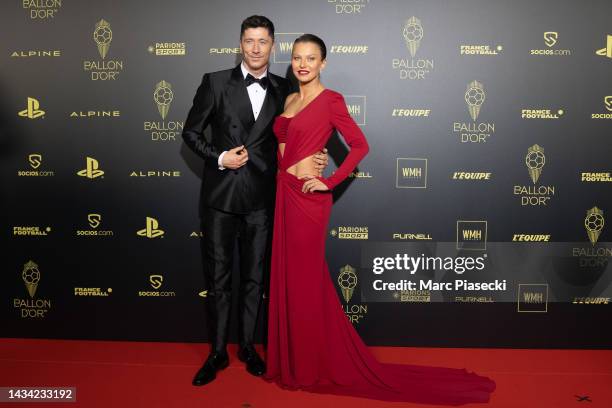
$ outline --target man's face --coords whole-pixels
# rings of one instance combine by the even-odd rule
[[[273,40],[267,28],[259,27],[255,28],[249,28],[244,31],[240,43],[243,60],[248,69],[252,71],[258,71],[265,67],[269,62],[270,55],[273,48]]]

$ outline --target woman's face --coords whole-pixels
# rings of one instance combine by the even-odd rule
[[[321,70],[325,67],[326,63],[322,58],[321,50],[317,44],[312,42],[301,42],[294,45],[292,52],[292,70],[294,75],[300,83],[307,83],[319,77]]]

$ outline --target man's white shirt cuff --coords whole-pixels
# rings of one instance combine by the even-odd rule
[[[225,168],[222,164],[223,162],[223,158],[227,151],[223,151],[219,156],[218,161],[218,166],[219,170],[225,170]]]

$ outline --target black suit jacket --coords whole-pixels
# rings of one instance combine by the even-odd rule
[[[240,65],[232,69],[205,74],[195,96],[182,133],[183,140],[190,148],[205,160],[202,191],[202,204],[208,206],[233,213],[244,213],[273,205],[276,170],[277,166],[276,159],[277,143],[272,130],[273,118],[283,112],[286,97],[290,92],[291,86],[288,80],[268,72],[269,84],[263,105],[256,121],[253,116],[252,109]],[[248,151],[249,159],[246,165],[236,170],[218,170],[218,158],[220,153],[244,144]],[[211,140],[207,141],[204,136],[204,130],[211,125]]]

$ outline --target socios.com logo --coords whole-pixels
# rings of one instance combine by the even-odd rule
[[[42,154],[33,153],[28,156],[28,161],[30,165],[33,169],[37,169],[41,165],[42,161]]]
[[[90,213],[87,217],[90,227],[95,229],[96,228],[101,224],[101,220],[102,218],[101,214],[94,213]]]

